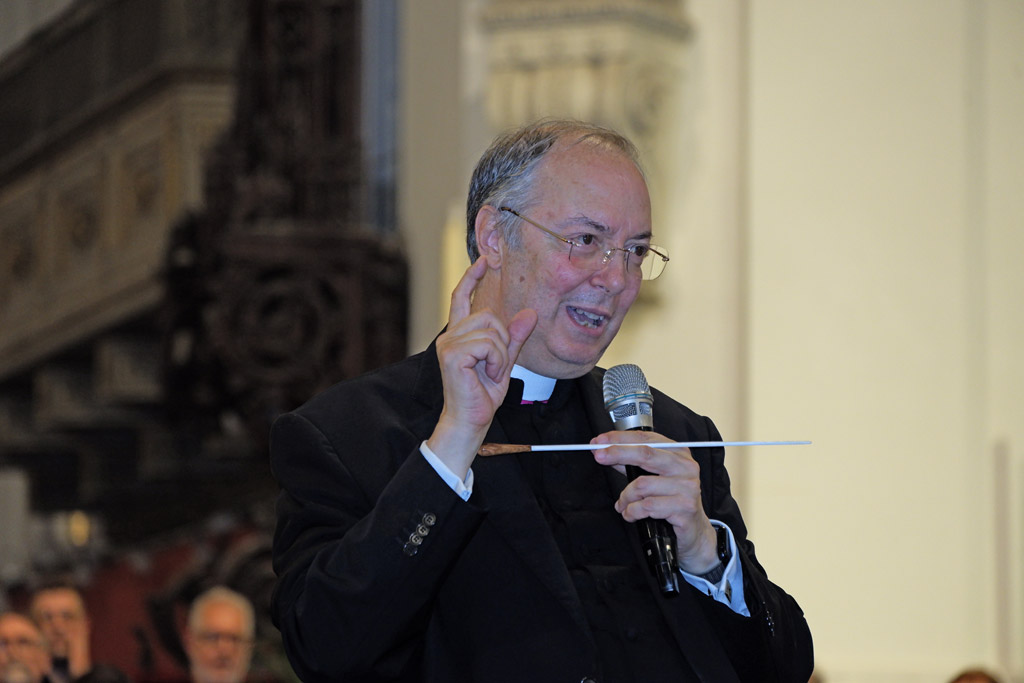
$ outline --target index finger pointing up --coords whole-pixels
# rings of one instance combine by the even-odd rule
[[[449,327],[469,316],[471,309],[472,293],[486,272],[486,258],[478,257],[476,261],[468,268],[452,292],[448,323]]]

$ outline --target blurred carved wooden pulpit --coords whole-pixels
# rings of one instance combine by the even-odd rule
[[[368,210],[367,164],[361,142],[361,2],[350,0],[257,0],[252,3],[241,66],[235,120],[206,165],[205,212],[184,219],[175,229],[168,255],[167,380],[169,404],[180,418],[205,424],[210,433],[242,427],[259,443],[265,443],[270,420],[335,382],[402,357],[406,351],[407,268],[392,225],[374,225]]]
[[[378,111],[393,106],[394,57],[362,61],[395,35],[394,3],[353,0],[76,0],[0,59],[0,309],[0,474],[7,533],[0,529],[0,547],[20,549],[6,571],[22,577],[32,563],[63,565],[93,561],[102,548],[120,548],[200,521],[226,507],[238,512],[273,498],[266,440],[271,421],[335,381],[402,357],[406,353],[407,269],[394,218],[394,121]],[[60,523],[72,509],[84,512],[98,531],[79,547],[58,534],[34,560],[22,542],[34,516]]]

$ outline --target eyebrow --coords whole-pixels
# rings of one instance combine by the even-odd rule
[[[566,223],[582,224],[591,228],[603,234],[608,234],[611,230],[608,226],[583,214],[579,214],[568,219]],[[644,232],[627,238],[627,242],[631,240],[648,240],[652,239],[653,235],[651,231]]]

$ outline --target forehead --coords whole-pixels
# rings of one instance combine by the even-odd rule
[[[537,168],[541,169],[555,167],[561,172],[571,172],[578,175],[585,175],[598,166],[612,166],[619,167],[621,172],[636,176],[643,181],[643,175],[636,163],[622,150],[600,139],[587,137],[579,139],[568,136],[557,141],[541,160]]]
[[[40,632],[30,620],[20,615],[12,614],[0,616],[0,636],[7,638],[23,637],[28,636],[32,638],[40,638]]]
[[[634,161],[618,149],[589,140],[558,142],[538,167],[534,193],[536,203],[564,205],[562,209],[589,214],[603,211],[615,217],[615,222],[627,221],[635,226],[650,226],[650,201],[647,186],[642,174]]]
[[[202,628],[234,629],[241,630],[244,626],[245,619],[242,611],[237,605],[224,601],[211,601],[203,606],[199,614],[199,623]]]
[[[32,606],[33,610],[61,610],[84,611],[84,605],[80,596],[76,591],[68,588],[54,588],[40,591],[34,598],[32,602]]]

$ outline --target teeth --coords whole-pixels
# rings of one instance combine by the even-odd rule
[[[570,306],[568,309],[573,315],[574,319],[581,324],[588,327],[597,328],[604,320],[604,315],[593,314],[578,308]]]

